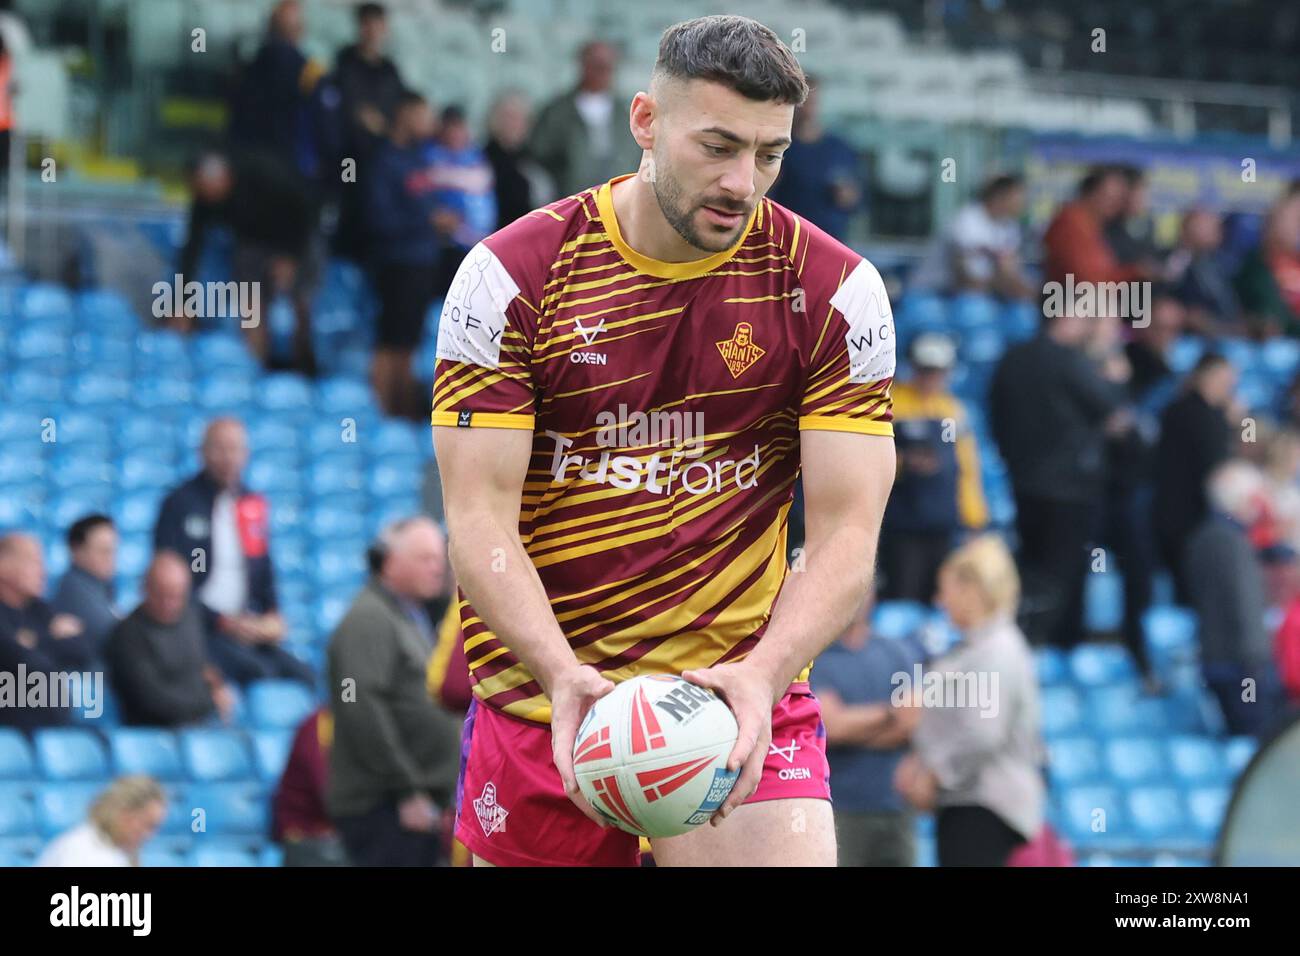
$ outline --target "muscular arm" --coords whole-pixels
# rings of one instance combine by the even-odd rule
[[[895,475],[895,451],[892,437],[819,430],[801,431],[806,536],[804,572],[789,574],[774,607],[768,629],[747,659],[773,677],[774,706],[779,701],[789,683],[845,629],[863,604],[873,575],[878,537],[883,513]]]
[[[489,628],[534,674],[549,697],[556,676],[577,663],[552,610],[540,578],[521,541],[518,529],[522,490],[532,449],[533,432],[521,429],[434,427],[433,431],[449,535],[449,553],[458,584]]]

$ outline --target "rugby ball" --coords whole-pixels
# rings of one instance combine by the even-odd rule
[[[729,794],[740,772],[727,772],[726,760],[737,740],[738,726],[730,707],[712,691],[670,674],[643,675],[624,681],[594,705],[582,721],[575,743],[574,768],[583,795],[602,816],[626,832],[647,837],[667,837],[682,834],[708,821]]]

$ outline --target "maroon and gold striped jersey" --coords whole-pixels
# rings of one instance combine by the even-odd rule
[[[890,386],[895,366],[893,321],[882,279],[870,263],[811,224],[768,199],[761,200],[736,246],[703,259],[675,264],[650,259],[630,248],[620,234],[611,199],[612,181],[530,213],[484,240],[467,255],[447,295],[441,316],[432,424],[442,426],[528,429],[533,435],[532,456],[522,495],[519,530],[565,636],[578,658],[616,682],[643,673],[676,672],[742,658],[761,638],[786,572],[786,520],[799,467],[800,430],[819,429],[892,436]],[[549,721],[549,705],[536,680],[461,596],[458,605],[475,693],[484,703],[526,720]]]

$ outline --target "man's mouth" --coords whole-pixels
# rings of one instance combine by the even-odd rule
[[[745,214],[744,211],[732,211],[713,206],[706,205],[702,207],[706,214],[706,218],[718,225],[733,228],[741,223]]]

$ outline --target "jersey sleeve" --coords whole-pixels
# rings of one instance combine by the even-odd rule
[[[431,424],[437,426],[517,428],[531,431],[534,427],[535,394],[531,368],[532,349],[537,329],[537,310],[520,295],[520,287],[494,252],[481,241],[465,256],[446,295],[440,319]]]
[[[800,408],[799,429],[845,431],[892,437],[892,403],[890,391],[896,363],[896,344],[892,313],[884,284],[877,270],[867,260],[859,260],[826,303],[817,308],[825,309],[822,321],[811,323],[817,335]]]

